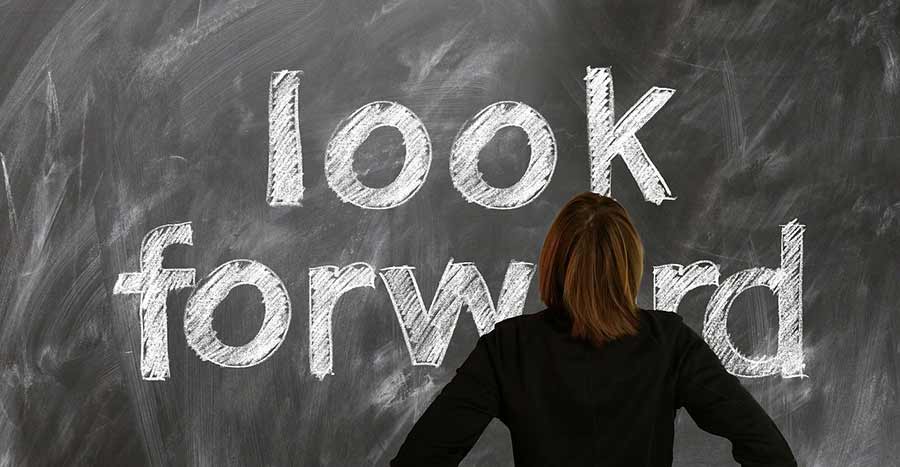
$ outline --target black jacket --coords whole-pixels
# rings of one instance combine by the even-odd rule
[[[537,313],[518,316],[497,323],[492,331],[480,337],[475,348],[415,424],[390,466],[457,466],[495,416],[510,429],[516,466],[672,466],[675,411],[683,406],[701,429],[731,440],[733,457],[743,466],[797,466],[790,447],[771,418],[733,374],[728,373],[708,344],[675,313],[642,309],[639,334],[612,342],[600,350],[568,335],[572,322],[565,312],[547,308]]]

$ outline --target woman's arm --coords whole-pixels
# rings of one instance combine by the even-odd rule
[[[413,427],[395,457],[390,463],[392,467],[415,466],[457,466],[476,442],[487,425],[499,412],[500,402],[498,384],[491,353],[496,333],[495,329],[479,338],[473,350],[447,385],[440,392]]]
[[[682,322],[683,353],[678,373],[677,390],[677,407],[684,406],[698,426],[707,432],[724,437],[731,441],[733,458],[743,466],[775,466],[796,467],[797,462],[787,442],[774,422],[748,391],[742,386],[737,377],[727,372],[720,360],[707,343],[687,325]]]

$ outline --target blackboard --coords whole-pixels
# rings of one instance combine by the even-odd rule
[[[4,192],[0,210],[0,465],[386,465],[412,425],[492,322],[477,323],[464,305],[440,359],[424,351],[416,365],[383,271],[411,274],[428,308],[450,263],[474,265],[496,306],[512,263],[524,268],[510,286],[525,293],[505,309],[530,314],[543,308],[529,273],[554,214],[571,196],[598,186],[592,170],[590,137],[587,75],[607,72],[616,122],[651,89],[675,91],[633,134],[667,186],[651,201],[621,156],[609,162],[609,193],[629,210],[645,243],[646,263],[639,305],[661,307],[653,268],[665,265],[714,265],[722,282],[744,270],[782,266],[784,229],[794,227],[795,308],[803,324],[793,370],[741,379],[781,428],[803,466],[894,465],[900,457],[900,412],[898,408],[900,177],[900,38],[897,1],[496,1],[98,0],[9,0],[0,2],[0,140]],[[413,113],[427,133],[431,158],[415,192],[394,206],[374,209],[352,203],[329,183],[326,153],[342,122],[369,103],[396,103]],[[551,175],[526,204],[486,207],[460,191],[451,171],[454,143],[479,111],[500,102],[525,104],[548,123],[555,151]],[[185,309],[213,271],[239,258],[263,265],[282,282],[272,297],[289,296],[291,316],[276,329],[277,349],[258,349],[258,363],[233,356],[198,355],[185,330]],[[141,295],[114,290],[122,275],[141,271],[141,244],[154,228],[188,223],[192,233],[166,249],[157,268],[194,269],[195,282],[164,295],[164,321],[167,375],[142,371]],[[778,353],[780,297],[766,286],[753,286],[732,297],[725,322],[732,344],[748,356]],[[331,304],[331,354],[311,358],[310,285],[312,269],[355,264],[366,264],[379,274]],[[527,171],[534,145],[519,127],[497,129],[468,170],[498,189],[512,187]],[[242,285],[229,289],[203,325],[235,348],[252,341],[268,319],[257,287]],[[401,174],[407,149],[397,129],[378,127],[352,152],[351,169],[367,187],[384,188]],[[286,79],[281,111],[299,117],[281,129],[301,139],[279,149],[303,151],[301,173],[277,200],[270,185],[273,94],[277,79]],[[685,413],[676,418],[675,465],[732,465],[729,442],[700,431]],[[495,419],[465,460],[464,465],[513,465],[508,430]],[[699,332],[718,288],[708,280],[679,298],[676,311]]]

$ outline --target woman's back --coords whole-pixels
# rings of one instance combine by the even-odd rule
[[[743,465],[796,465],[789,447],[773,422],[734,376],[728,373],[706,343],[675,313],[641,309],[639,332],[598,347],[570,336],[571,320],[565,312],[547,308],[537,313],[511,318],[498,323],[493,331],[481,337],[468,358],[413,428],[391,465],[458,465],[493,417],[499,418],[510,429],[516,466],[671,466],[676,409],[684,406],[701,428],[732,440],[734,457]]]
[[[675,390],[672,376],[675,363],[675,335],[679,329],[680,316],[654,311],[643,311],[640,333],[609,343],[600,350],[581,340],[575,340],[569,334],[570,323],[565,313],[547,309],[535,314],[512,318],[498,326],[496,368],[503,405],[500,418],[511,430],[516,465],[671,465]]]

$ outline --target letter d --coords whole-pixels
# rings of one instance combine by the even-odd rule
[[[727,278],[715,292],[708,305],[703,327],[704,338],[719,357],[729,372],[737,376],[750,377],[762,377],[778,373],[787,378],[808,376],[803,374],[802,321],[802,238],[805,226],[794,219],[782,227],[781,252],[781,268],[758,267],[740,271]],[[775,355],[759,359],[752,359],[744,355],[734,346],[727,332],[727,320],[729,309],[736,298],[744,291],[754,286],[766,286],[774,292],[778,299],[779,322],[777,351]]]

